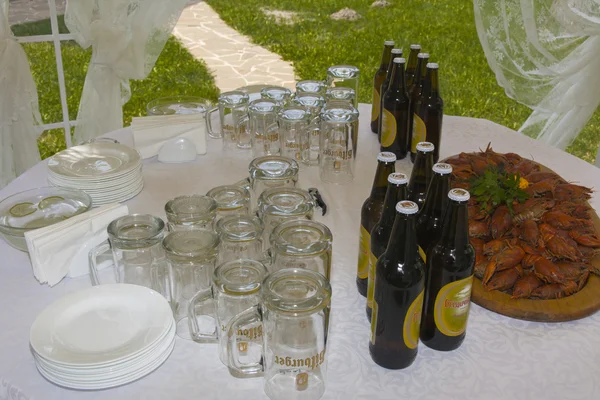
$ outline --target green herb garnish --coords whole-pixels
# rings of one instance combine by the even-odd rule
[[[480,208],[489,214],[497,207],[503,204],[507,206],[512,216],[513,212],[512,204],[515,200],[521,203],[526,200],[530,195],[519,186],[528,183],[520,178],[519,174],[512,174],[506,173],[502,168],[490,167],[483,174],[473,179],[471,183],[471,192],[475,198],[480,204]]]

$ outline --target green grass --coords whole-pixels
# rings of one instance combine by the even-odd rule
[[[420,43],[425,51],[431,53],[432,60],[440,63],[441,84],[446,114],[488,119],[517,130],[531,112],[528,108],[508,98],[499,86],[487,63],[478,39],[474,21],[472,0],[430,0],[426,1],[388,0],[393,4],[387,8],[370,8],[371,0],[245,0],[206,0],[226,22],[238,31],[248,35],[257,43],[279,54],[286,60],[293,62],[296,73],[300,79],[323,79],[328,66],[343,63],[356,65],[362,71],[358,97],[361,102],[371,103],[372,78],[380,62],[383,41],[391,37],[406,50],[410,43]],[[568,151],[589,162],[593,162],[600,142],[600,113],[598,110]],[[260,8],[300,12],[300,18],[292,25],[277,25],[274,19],[264,15]],[[357,21],[332,21],[328,15],[348,6],[364,17]]]
[[[132,117],[145,115],[147,103],[156,98],[173,95],[190,95],[203,97],[215,101],[218,95],[218,90],[211,75],[203,62],[198,61],[172,36],[168,41],[153,70],[146,79],[139,81],[131,81],[132,97],[123,109],[125,126],[130,124]],[[38,91],[40,110],[44,124],[62,121],[62,114],[57,74],[53,43],[31,43],[23,45],[28,56],[32,72]],[[91,49],[83,50],[74,42],[63,42],[62,53],[70,120],[76,119],[79,102],[91,53]],[[45,158],[65,148],[64,129],[56,129],[43,132],[38,142],[41,156]],[[49,20],[12,26],[13,33],[18,36],[27,36],[51,33]],[[60,32],[68,32],[61,17],[59,17]]]

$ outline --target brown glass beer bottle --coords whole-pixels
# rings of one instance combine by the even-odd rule
[[[383,107],[381,124],[381,151],[386,151],[393,152],[399,160],[405,158],[408,152],[408,133],[409,111],[410,101],[406,89],[404,75],[404,70],[405,58],[395,58],[393,61],[393,75],[388,89],[383,96]]]
[[[419,207],[423,206],[428,187],[432,177],[433,159],[433,155],[434,147],[432,143],[426,142],[422,142],[417,145],[417,157],[414,163],[408,187],[408,195],[409,200],[414,201]]]
[[[438,162],[441,139],[444,104],[439,92],[438,71],[438,64],[429,62],[426,66],[427,70],[426,77],[421,94],[418,99],[414,107],[412,137],[412,143],[417,143],[423,141],[427,141],[433,143],[435,147],[434,156],[434,162]]]
[[[391,40],[384,41],[384,48],[381,63],[379,69],[375,72],[374,81],[372,105],[371,126],[372,132],[377,134],[379,126],[379,111],[378,106],[380,105],[381,95],[381,86],[386,77],[388,68],[390,64],[391,52],[394,46],[395,42]]]

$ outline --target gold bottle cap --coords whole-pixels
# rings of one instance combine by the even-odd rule
[[[395,154],[391,152],[380,152],[377,157],[377,160],[383,162],[389,163],[391,162],[395,162],[397,158]]]
[[[453,170],[451,165],[446,163],[437,163],[433,166],[432,171],[444,175],[452,173]]]
[[[427,153],[428,152],[433,152],[435,148],[435,147],[432,143],[428,142],[419,142],[416,147],[416,150],[419,151]]]
[[[458,188],[449,191],[448,195],[449,199],[460,202],[464,202],[469,200],[470,198],[470,194],[467,190]]]
[[[418,211],[418,205],[415,203],[411,201],[404,200],[397,203],[396,207],[396,211],[403,214],[408,215],[416,214]]]
[[[388,182],[394,184],[400,185],[401,184],[406,184],[408,181],[408,176],[402,173],[391,173],[388,177]]]

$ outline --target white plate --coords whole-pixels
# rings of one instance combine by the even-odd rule
[[[43,365],[47,369],[57,373],[58,375],[63,374],[74,376],[96,376],[100,374],[121,373],[126,370],[141,364],[147,363],[158,356],[163,351],[166,346],[172,342],[176,331],[176,325],[174,321],[170,328],[166,330],[163,336],[154,343],[127,358],[113,362],[101,363],[89,365],[80,365],[58,364],[46,359],[38,354],[33,350],[32,353],[36,362]]]
[[[133,188],[130,192],[118,196],[104,197],[96,197],[93,195],[91,195],[92,199],[92,203],[94,207],[100,205],[113,202],[120,202],[128,200],[134,197],[142,191],[144,186],[143,181],[137,188]]]
[[[113,284],[96,286],[67,295],[47,307],[35,320],[30,331],[30,343],[34,351],[46,359],[58,364],[79,365],[115,362],[125,359],[151,345],[163,335],[172,322],[172,311],[166,299],[156,292],[146,287],[126,284]]]
[[[85,383],[77,382],[61,379],[45,370],[41,365],[36,363],[39,373],[51,382],[64,387],[83,390],[99,390],[119,386],[130,383],[143,377],[154,371],[166,361],[170,355],[175,345],[175,341],[173,341],[169,348],[158,358],[150,364],[126,376],[112,380],[108,380],[103,382],[89,382]]]
[[[60,176],[67,177],[71,180],[88,180],[92,179],[96,180],[113,179],[117,176],[123,175],[133,170],[139,166],[141,162],[141,158],[139,154],[135,149],[121,144],[97,142],[89,144],[71,147],[58,153],[49,159],[48,164],[48,168],[53,173]]]
[[[98,181],[88,180],[84,181],[78,180],[77,181],[65,179],[54,174],[48,173],[48,180],[52,183],[57,186],[71,187],[81,189],[91,189],[102,188],[110,186],[115,186],[137,179],[142,176],[140,166],[129,173],[117,177],[113,179]]]

